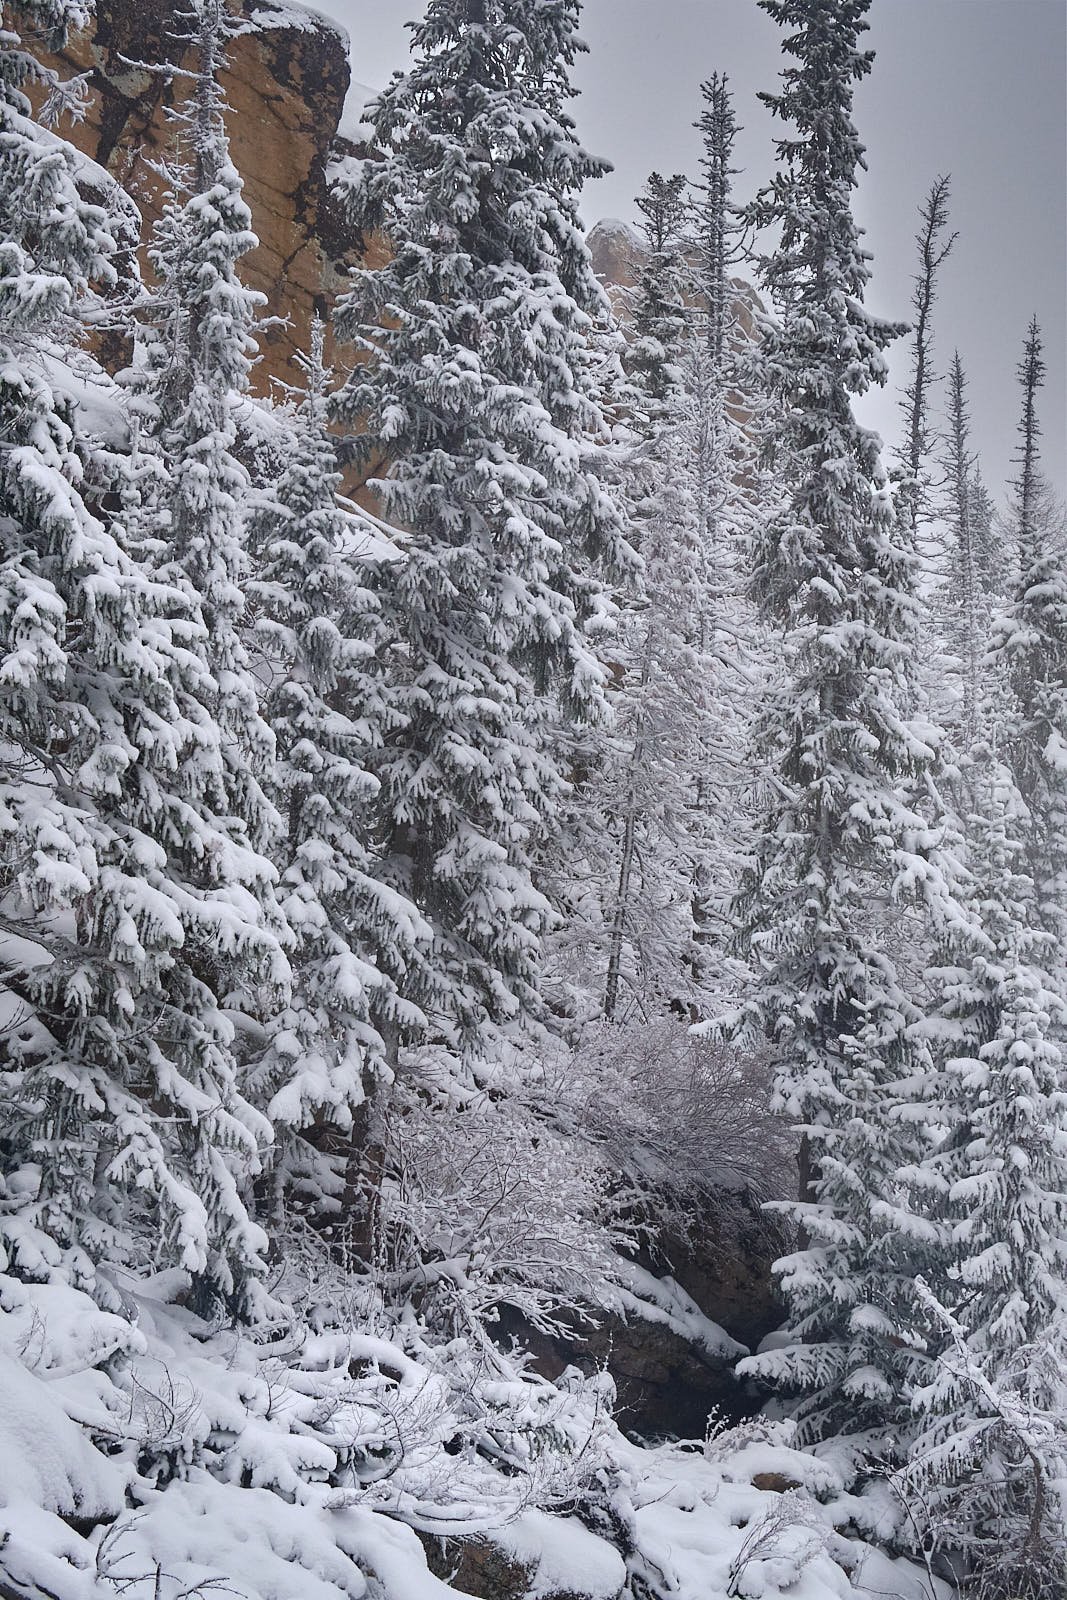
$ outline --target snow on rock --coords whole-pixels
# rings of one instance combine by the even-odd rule
[[[374,125],[366,116],[367,107],[377,96],[379,91],[366,85],[353,81],[350,85],[337,133],[341,138],[358,145],[368,143],[373,137]]]
[[[372,1592],[361,1564],[343,1547],[328,1511],[291,1506],[264,1489],[239,1487],[198,1474],[195,1481],[172,1483],[164,1493],[155,1497],[143,1516],[131,1517],[114,1542],[115,1572],[150,1571],[156,1562],[188,1592],[198,1584],[224,1585],[238,1595],[267,1600],[345,1600],[371,1600]]]
[[[445,1600],[456,1591],[429,1572],[423,1547],[410,1528],[365,1511],[355,1509],[345,1513],[340,1521],[339,1538],[346,1548],[358,1553],[360,1560],[384,1588],[389,1600]]]
[[[607,218],[596,223],[588,232],[587,241],[595,271],[600,279],[607,284],[633,284],[635,280],[634,263],[643,261],[647,253],[647,246],[638,230],[628,223],[616,218]]]
[[[599,220],[590,231],[589,237],[592,238],[594,234],[607,239],[611,239],[635,248],[643,248],[643,238],[638,229],[632,224],[618,218],[610,217]]]
[[[339,121],[350,79],[349,40],[342,24],[293,0],[252,0],[244,12],[250,23],[231,41],[226,85],[232,157],[241,175],[260,243],[242,267],[248,285],[267,295],[269,314],[278,318],[262,341],[253,387],[264,394],[273,378],[302,383],[297,353],[307,349],[310,323],[317,305],[333,290],[334,272],[356,262],[357,244],[328,206],[321,174]],[[45,58],[66,79],[72,71],[88,73],[94,86],[82,123],[61,129],[73,142],[65,147],[79,184],[91,199],[103,201],[125,248],[140,229],[140,215],[131,195],[157,194],[160,181],[152,166],[155,154],[171,148],[170,95],[149,88],[150,76],[132,69],[127,62],[150,60],[169,49],[165,42],[183,7],[168,0],[109,0],[97,7],[96,25],[72,36],[61,58]],[[44,130],[34,136],[41,142],[63,142]],[[124,250],[116,264],[123,272]]]
[[[541,1600],[562,1592],[589,1600],[615,1600],[626,1580],[626,1566],[618,1552],[573,1517],[552,1517],[540,1511],[528,1511],[493,1536],[494,1543],[522,1565],[530,1569],[529,1600]]]
[[[60,1284],[24,1285],[4,1276],[0,1281],[0,1350],[19,1358],[23,1364],[50,1380],[99,1366],[119,1355],[145,1351],[144,1337],[123,1317],[99,1310],[80,1293]]]
[[[254,27],[261,29],[282,29],[299,32],[316,32],[324,29],[333,32],[343,43],[346,51],[350,50],[350,37],[346,29],[338,20],[315,8],[298,3],[294,0],[262,0],[260,6],[251,13],[250,20]]]
[[[719,1325],[706,1316],[685,1290],[671,1276],[657,1277],[636,1263],[625,1262],[619,1271],[624,1283],[616,1290],[620,1308],[625,1315],[662,1325],[715,1358],[733,1360],[748,1353],[747,1347],[735,1340]]]

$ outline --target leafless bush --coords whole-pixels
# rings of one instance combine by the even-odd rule
[[[749,1530],[729,1569],[725,1594],[730,1597],[764,1593],[769,1580],[783,1589],[799,1581],[806,1567],[829,1547],[829,1531],[820,1521],[812,1502],[798,1491],[790,1490],[774,1499]]]
[[[725,1191],[747,1191],[758,1200],[781,1198],[793,1188],[794,1141],[787,1124],[770,1110],[770,1075],[767,1060],[752,1051],[740,1051],[696,1035],[675,1019],[663,1018],[643,1024],[603,1025],[588,1029],[574,1056],[570,1094],[580,1099],[580,1122],[588,1134],[608,1149],[613,1163],[636,1181],[681,1198],[704,1197]]]
[[[105,1533],[95,1552],[95,1577],[129,1600],[205,1600],[209,1597],[228,1596],[236,1600],[244,1600],[243,1591],[236,1588],[224,1577],[209,1577],[187,1584],[165,1570],[158,1560],[144,1561],[144,1557],[131,1546],[130,1537],[144,1517],[144,1513],[134,1513],[119,1520]]]
[[[579,1314],[603,1300],[616,1263],[615,1246],[624,1242],[605,1205],[607,1175],[589,1141],[567,1136],[521,1094],[448,1109],[426,1107],[416,1095],[396,1095],[390,1120],[390,1169],[381,1200],[381,1221],[389,1249],[384,1280],[395,1284],[403,1296],[414,1297],[437,1326],[446,1321],[458,1333],[473,1333],[502,1306],[510,1306],[533,1325],[547,1332],[560,1331],[559,1314]]]

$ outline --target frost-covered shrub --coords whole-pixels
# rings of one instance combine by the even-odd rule
[[[397,1089],[391,1105],[389,1175],[381,1199],[381,1224],[386,1280],[400,1297],[416,1299],[421,1315],[438,1327],[468,1334],[507,1306],[544,1331],[559,1331],[561,1313],[583,1314],[608,1302],[618,1263],[617,1249],[628,1241],[629,1233],[613,1222],[609,1194],[611,1175],[600,1149],[555,1118],[556,1098],[541,1088],[513,1085],[446,1104],[408,1087]]]
[[[442,1334],[480,1337],[506,1307],[530,1327],[562,1334],[607,1310],[635,1315],[655,1284],[647,1274],[634,1283],[632,1259],[642,1243],[657,1251],[668,1233],[676,1240],[698,1227],[709,1242],[708,1219],[725,1218],[739,1196],[760,1200],[780,1194],[790,1183],[791,1152],[786,1127],[768,1110],[768,1089],[758,1056],[734,1054],[668,1020],[642,1026],[602,1024],[585,1032],[576,1048],[542,1040],[538,1049],[513,1050],[501,1064],[479,1075],[457,1074],[445,1053],[422,1052],[391,1094],[385,1183],[378,1203],[379,1279],[394,1306],[412,1303],[425,1324]]]
[[[768,1110],[768,1091],[759,1057],[732,1053],[668,1019],[642,1026],[601,1024],[586,1030],[575,1049],[543,1039],[538,1049],[512,1050],[501,1064],[480,1074],[457,1074],[443,1051],[440,1061],[424,1050],[394,1088],[390,1099],[387,1171],[379,1205],[380,1268],[393,1296],[417,1301],[420,1317],[443,1330],[470,1331],[509,1307],[535,1328],[556,1331],[587,1315],[619,1306],[620,1258],[667,1227],[677,1235],[730,1203],[724,1196],[776,1197],[790,1184],[791,1151],[785,1126]]]
[[[794,1140],[784,1120],[771,1113],[769,1072],[765,1059],[754,1051],[742,1051],[696,1035],[672,1018],[662,1018],[643,1024],[599,1025],[585,1029],[569,1067],[568,1102],[576,1107],[581,1131],[605,1151],[614,1169],[636,1186],[688,1208],[718,1192],[747,1190],[759,1199],[778,1198],[793,1187]]]

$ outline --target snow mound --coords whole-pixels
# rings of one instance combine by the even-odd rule
[[[126,1474],[95,1450],[46,1384],[10,1355],[0,1353],[0,1509],[0,1525],[36,1510],[81,1520],[98,1521],[117,1517],[124,1503]]]
[[[540,1511],[529,1511],[494,1536],[494,1543],[520,1564],[530,1569],[529,1600],[540,1600],[563,1591],[590,1600],[615,1600],[626,1580],[626,1566],[618,1552],[573,1517],[551,1517]]]

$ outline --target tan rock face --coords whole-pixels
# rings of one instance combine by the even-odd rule
[[[649,256],[648,246],[636,228],[616,219],[606,219],[594,225],[587,237],[594,270],[604,286],[619,322],[625,328],[631,320],[633,297],[630,291],[636,286]],[[753,286],[743,279],[734,277],[729,280],[732,296],[729,310],[731,325],[727,333],[727,341],[736,351],[758,338],[757,318],[765,309]],[[734,422],[747,431],[753,415],[744,395],[732,390],[726,397],[727,409]]]
[[[628,317],[628,298],[625,291],[635,286],[648,259],[648,246],[636,228],[616,219],[606,219],[594,224],[587,237],[594,270],[606,288],[618,315],[625,322]],[[755,337],[755,318],[763,309],[761,301],[752,286],[741,278],[732,278],[730,282],[733,293],[731,312],[741,336],[747,341]]]
[[[647,249],[641,236],[631,225],[616,219],[606,219],[597,223],[590,231],[587,240],[595,273],[608,288],[629,288],[636,283],[647,256]]]
[[[314,310],[326,311],[357,251],[357,241],[346,236],[339,217],[329,209],[325,175],[350,79],[344,37],[310,13],[274,5],[271,0],[244,0],[243,12],[255,29],[231,42],[224,86],[231,109],[227,122],[234,162],[242,176],[260,246],[241,263],[243,280],[267,296],[267,315],[287,319],[261,335],[262,359],[252,379],[257,392],[268,392],[272,379],[300,382],[293,355],[307,346],[308,327]],[[92,98],[85,122],[58,130],[113,175],[134,196],[148,225],[157,217],[162,182],[152,164],[175,153],[175,130],[167,111],[188,92],[186,80],[141,69],[136,63],[190,64],[191,52],[169,36],[181,8],[165,0],[98,0],[92,31],[72,38],[57,66],[64,76],[86,71]]]

